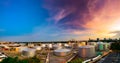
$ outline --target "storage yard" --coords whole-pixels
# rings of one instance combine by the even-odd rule
[[[1,44],[0,48],[1,52],[3,52],[6,56],[11,57],[16,57],[16,55],[19,59],[23,59],[36,56],[38,58],[44,63],[63,63],[74,60],[74,59],[79,58],[86,60],[92,58],[97,57],[95,56],[99,55],[103,53],[98,53],[96,52],[101,52],[108,51],[109,49],[110,44],[101,42],[87,42],[89,43],[85,42],[77,42],[75,43],[69,42],[67,43],[39,43],[35,44],[37,43],[23,44],[24,43],[19,44],[15,43]]]

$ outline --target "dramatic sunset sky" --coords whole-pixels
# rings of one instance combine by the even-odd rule
[[[0,41],[43,41],[62,40],[69,40],[73,39],[80,40],[86,40],[89,38],[93,39],[98,38],[119,38],[120,36],[120,0],[0,0]]]

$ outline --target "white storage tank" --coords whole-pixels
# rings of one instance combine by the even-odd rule
[[[36,45],[32,44],[28,44],[28,47],[34,47]]]
[[[67,48],[73,48],[68,44],[64,44],[64,47]]]
[[[53,45],[52,44],[48,44],[48,48],[53,48]]]
[[[58,46],[62,46],[62,43],[58,43]]]
[[[104,50],[109,50],[110,46],[110,44],[108,43],[104,43],[103,47],[104,45]]]
[[[53,47],[54,51],[56,49],[62,49],[62,46],[57,45],[59,44],[54,44]]]
[[[11,48],[6,45],[0,45],[0,48],[6,48],[8,49]]]
[[[69,45],[68,44],[64,44],[65,47],[69,47]]]
[[[95,46],[95,50],[98,50],[98,47],[97,42],[88,42],[87,45],[90,45]]]
[[[21,52],[29,47],[20,46],[22,47],[17,47],[19,48],[19,52]]]
[[[97,50],[102,51],[104,50],[104,43],[102,42],[97,42]]]
[[[78,53],[80,57],[85,57],[83,58],[90,57],[94,57],[95,55],[95,47],[90,45],[85,45],[87,46],[83,46],[79,47],[79,49]]]
[[[34,48],[37,50],[41,50],[42,49],[41,46],[35,46]]]
[[[25,46],[27,44],[23,43],[20,43],[21,46]]]
[[[22,55],[28,57],[34,57],[35,56],[35,52],[36,50],[35,49],[27,48],[28,49],[24,49],[22,52]]]
[[[89,42],[86,44],[96,46],[98,44],[95,42]]]
[[[69,49],[56,49],[55,51],[54,49],[54,54],[58,56],[65,56],[69,54],[70,54],[71,50]]]
[[[41,44],[41,47],[45,48],[46,46],[46,44]]]

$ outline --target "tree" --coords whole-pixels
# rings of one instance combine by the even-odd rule
[[[12,58],[13,57],[9,57],[7,58],[6,58],[1,62],[0,63],[22,63],[20,62],[22,61],[18,60],[18,57]],[[25,63],[25,62],[24,61],[24,63]],[[27,62],[26,61],[26,63],[27,63]]]
[[[120,50],[120,43],[118,42],[114,42],[116,43],[112,43],[110,49],[113,50]]]
[[[101,39],[97,38],[97,42],[101,41],[99,40]]]
[[[25,59],[21,60],[18,59],[18,57],[12,58],[13,57],[10,57],[3,59],[3,61],[1,62],[0,63],[41,63],[39,59],[35,57]]]

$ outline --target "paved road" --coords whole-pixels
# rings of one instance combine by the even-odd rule
[[[98,62],[96,63],[120,63],[120,53],[116,52],[112,53],[110,53],[110,54],[103,58]]]

